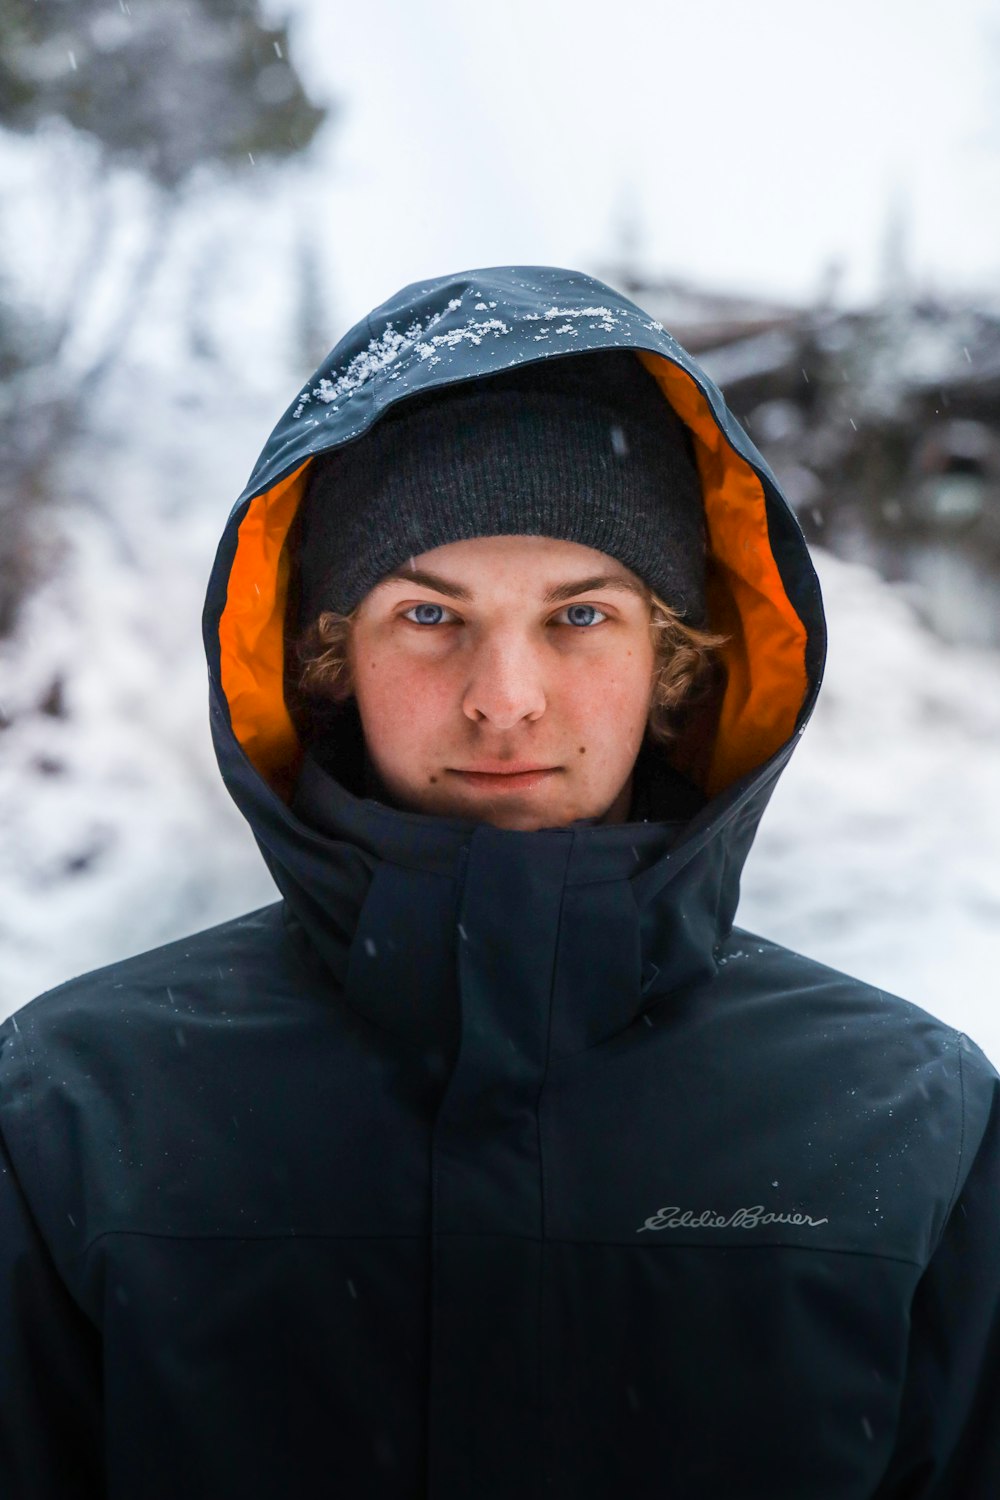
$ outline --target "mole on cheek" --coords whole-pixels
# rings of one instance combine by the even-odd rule
[[[586,746],[580,746],[578,753],[582,755],[586,753]]]
[[[436,775],[429,775],[429,782],[432,784],[436,784],[438,779]]]

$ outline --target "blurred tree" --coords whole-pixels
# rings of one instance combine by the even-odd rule
[[[302,371],[310,371],[318,366],[329,350],[329,331],[333,324],[327,300],[322,273],[321,262],[315,239],[307,226],[300,226],[296,250],[297,268],[295,279],[296,294],[295,313],[292,331],[292,359],[296,368]]]
[[[47,494],[51,447],[44,439],[60,420],[72,421],[72,396],[54,390],[41,379],[47,354],[44,328],[15,309],[11,298],[0,299],[0,440],[4,453],[4,481],[0,488],[0,638],[12,631],[15,621],[16,607],[35,570],[30,536],[25,521]],[[4,720],[0,709],[0,728]]]
[[[120,0],[117,6],[105,0],[0,0],[0,124],[19,131],[32,131],[46,118],[57,116],[96,139],[112,161],[138,166],[167,190],[175,188],[194,168],[209,161],[240,166],[263,157],[282,157],[302,149],[312,138],[326,113],[308,99],[289,58],[287,29],[263,24],[257,0]]]
[[[87,186],[89,232],[68,277],[63,305],[30,324],[0,305],[0,440],[7,455],[0,499],[0,636],[12,630],[18,602],[32,583],[37,560],[32,544],[32,517],[47,495],[47,467],[57,426],[61,449],[86,421],[86,409],[135,326],[140,305],[168,248],[170,222],[181,199],[180,190],[201,167],[251,171],[259,162],[284,159],[306,147],[330,112],[310,101],[290,58],[287,28],[264,21],[259,0],[0,0],[0,128],[28,134],[55,118],[97,143],[100,161]],[[114,308],[105,319],[101,343],[86,369],[70,366],[62,356],[104,273],[118,225],[113,203],[112,168],[137,168],[154,190],[153,210],[145,227],[145,244],[115,292]]]

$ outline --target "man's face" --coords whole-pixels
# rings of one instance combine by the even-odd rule
[[[562,826],[580,818],[623,822],[629,811],[632,770],[647,723],[654,660],[647,593],[635,575],[606,554],[572,542],[527,536],[498,536],[455,542],[421,554],[374,587],[359,606],[351,636],[350,665],[368,752],[386,788],[399,805],[419,812],[477,820],[515,831]]]

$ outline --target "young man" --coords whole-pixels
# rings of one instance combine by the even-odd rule
[[[538,267],[477,272],[407,288],[348,334],[278,426],[225,531],[205,608],[212,719],[222,772],[282,891],[281,904],[64,986],[11,1018],[0,1055],[0,1493],[26,1497],[351,1495],[373,1500],[479,1500],[668,1494],[682,1500],[983,1500],[1000,1492],[1000,1137],[996,1075],[976,1047],[918,1009],[733,927],[741,866],[769,794],[814,706],[825,649],[819,589],[799,531],[766,465],[687,354],[638,308],[589,277]]]

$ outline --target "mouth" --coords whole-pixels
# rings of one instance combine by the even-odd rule
[[[509,762],[503,765],[469,768],[450,768],[450,773],[469,787],[499,793],[529,790],[544,783],[547,779],[559,774],[560,768],[530,765]]]

